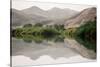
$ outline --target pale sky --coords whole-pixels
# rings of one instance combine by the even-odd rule
[[[36,6],[44,10],[48,10],[54,7],[65,9],[63,8],[69,8],[73,10],[80,11],[87,8],[92,7],[97,7],[94,5],[80,5],[68,4],[64,4],[50,3],[46,3],[33,1],[17,0],[12,0],[12,8],[14,8],[20,10],[28,8],[34,6]]]

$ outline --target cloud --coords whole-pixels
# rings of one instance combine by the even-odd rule
[[[31,1],[29,2],[25,0],[14,0],[12,3],[12,8],[14,8],[20,10],[28,8],[34,6],[36,6],[44,10],[48,10],[54,8],[52,7],[64,8],[62,9],[67,8],[69,8],[77,11],[81,11],[82,10],[90,7],[94,7],[94,5],[81,5],[67,4],[62,4],[52,3],[38,2]]]

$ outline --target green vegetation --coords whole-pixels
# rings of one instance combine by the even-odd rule
[[[12,33],[13,31],[13,36],[19,36],[27,34],[28,36],[28,34],[31,35],[42,35],[49,36],[47,35],[51,36],[63,34],[64,30],[64,26],[62,25],[46,26],[44,27],[39,24],[32,25],[28,24],[27,24],[22,27],[24,28],[19,28],[13,29]],[[32,27],[29,27],[30,26]]]
[[[96,21],[87,21],[89,22],[85,22],[87,23],[77,28],[72,28],[64,29],[64,25],[45,25],[43,26],[42,24],[38,23],[34,25],[30,24],[27,24],[25,25],[21,28],[17,28],[12,30],[12,36],[20,39],[23,39],[24,41],[29,43],[32,42],[33,39],[36,43],[40,43],[44,40],[49,41],[60,42],[58,41],[63,42],[65,37],[72,38],[76,39],[80,44],[84,45],[87,49],[94,50],[96,53]]]
[[[25,24],[23,27],[25,28],[32,27],[32,24]]]
[[[30,39],[33,40],[38,43],[42,42],[43,40],[47,40],[48,41],[49,40],[57,42],[59,41],[63,41],[64,37],[64,32],[65,28],[64,30],[64,25],[56,25],[50,26],[52,25],[48,26],[44,26],[43,28],[43,25],[39,23],[34,25],[28,24],[24,25],[23,28],[19,28],[13,29],[12,34],[13,32],[13,37],[24,39],[24,41],[28,41],[29,43]]]
[[[33,26],[37,27],[41,27],[44,26],[40,23],[38,23]]]
[[[71,38],[75,37],[76,34],[75,33],[77,29],[78,28],[69,28],[65,30],[65,33],[66,37]]]
[[[96,21],[88,21],[87,23],[81,26],[77,29],[75,33],[77,35],[75,37],[77,41],[89,49],[94,50],[96,53]]]

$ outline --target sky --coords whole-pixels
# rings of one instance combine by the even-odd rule
[[[26,0],[12,0],[12,8],[19,10],[21,10],[32,7],[32,6],[36,6],[44,10],[48,10],[54,8],[55,7],[63,9],[65,8],[69,8],[73,10],[79,11],[83,11],[81,10],[92,7],[97,7],[94,5],[81,5],[69,4],[65,4],[51,3],[46,3],[42,2],[32,1],[28,0],[30,1]]]

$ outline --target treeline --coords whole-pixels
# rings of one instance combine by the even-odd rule
[[[47,25],[43,26],[42,24],[38,23],[34,25],[30,24],[26,24],[21,28],[17,28],[12,30],[12,36],[14,37],[21,38],[26,39],[24,38],[30,39],[28,38],[35,40],[37,42],[39,42],[45,39],[48,40],[53,40],[54,38],[54,41],[64,41],[61,39],[64,39],[64,32],[65,28],[64,30],[64,25]]]
[[[62,34],[65,29],[64,30],[64,25],[49,25],[43,26],[42,24],[38,23],[34,25],[30,24],[27,24],[25,25],[21,28],[17,28],[12,30],[13,36],[20,36],[25,34],[29,35],[27,34],[31,35],[29,34],[36,35],[43,35],[47,36],[50,35],[48,36],[58,35]]]
[[[85,22],[87,23],[83,25],[78,28],[77,29],[75,33],[76,36],[75,37],[77,41],[89,49],[94,50],[96,53],[96,20],[92,21]]]
[[[83,45],[87,48],[95,51],[96,53],[96,20],[94,21],[90,21],[86,22],[86,24],[79,26],[81,27],[75,28],[70,28],[66,29],[65,30],[64,25],[44,25],[40,23],[38,23],[34,25],[30,24],[26,24],[21,28],[17,28],[12,30],[12,36],[18,38],[20,38],[27,42],[31,42],[31,40],[33,40],[38,43],[42,42],[44,40],[48,40],[56,42],[58,41],[63,42],[64,38],[68,37],[76,39],[79,43]]]

